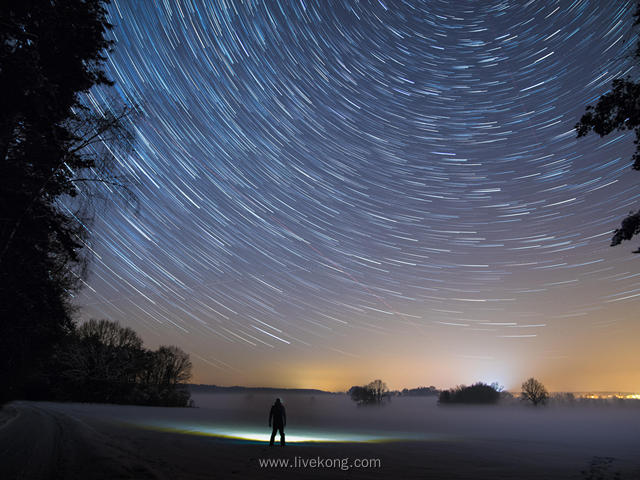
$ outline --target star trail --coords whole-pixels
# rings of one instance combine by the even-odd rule
[[[148,344],[177,344],[192,355],[196,382],[340,389],[381,377],[392,387],[498,381],[510,387],[534,373],[555,389],[631,389],[639,387],[640,375],[630,367],[639,331],[635,312],[640,290],[640,275],[632,243],[609,248],[612,232],[628,212],[637,207],[640,186],[631,167],[632,133],[576,139],[574,124],[618,76],[635,76],[631,1],[350,1],[342,2],[113,1],[109,8],[115,46],[105,66],[116,87],[91,91],[85,101],[100,110],[114,97],[140,106],[143,116],[133,124],[137,151],[118,157],[118,167],[130,178],[139,202],[137,210],[116,201],[103,208],[90,228],[94,257],[87,285],[77,299],[84,317],[109,318],[136,329]]]

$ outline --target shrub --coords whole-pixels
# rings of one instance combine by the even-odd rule
[[[469,404],[496,404],[500,399],[501,395],[499,387],[495,384],[490,385],[480,382],[468,386],[462,385],[450,390],[445,390],[440,393],[439,399],[439,403],[444,404],[460,403]]]

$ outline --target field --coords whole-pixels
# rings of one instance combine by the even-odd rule
[[[482,479],[537,479],[640,478],[640,410],[636,407],[548,407],[535,409],[522,406],[438,406],[434,397],[399,397],[382,407],[358,407],[345,395],[281,394],[287,410],[287,447],[268,447],[268,413],[275,396],[262,394],[194,394],[195,408],[171,408],[40,402],[16,402],[5,408],[0,418],[1,478],[105,478],[223,479],[228,478],[363,478]]]

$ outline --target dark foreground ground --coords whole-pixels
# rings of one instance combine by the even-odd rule
[[[639,411],[627,411],[607,423],[620,421],[630,426],[622,443],[615,437],[583,442],[568,441],[561,431],[541,442],[539,429],[528,439],[526,433],[516,436],[497,421],[494,434],[477,435],[477,423],[465,418],[466,411],[444,413],[462,419],[459,425],[446,421],[451,435],[411,441],[403,440],[371,442],[301,443],[269,448],[265,443],[178,432],[176,428],[154,427],[148,419],[174,417],[174,426],[189,421],[201,421],[203,415],[214,417],[221,413],[220,409],[177,409],[36,402],[16,402],[4,408],[0,416],[0,479],[236,479],[259,478],[287,479],[326,478],[364,479],[375,478],[467,479],[640,479],[640,432],[632,433],[638,426]],[[265,459],[279,459],[295,466],[260,466]],[[587,425],[578,435],[587,436],[593,433]],[[355,467],[357,461],[373,465],[369,467]],[[313,461],[322,466],[299,466]],[[469,435],[460,434],[468,424]],[[495,422],[480,418],[476,422]],[[416,424],[416,430],[425,428]]]

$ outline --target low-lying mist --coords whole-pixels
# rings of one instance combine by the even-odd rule
[[[586,406],[550,405],[539,407],[515,404],[480,406],[454,405],[438,405],[436,397],[392,397],[390,401],[380,406],[357,406],[346,394],[329,395],[288,394],[284,392],[279,395],[287,410],[287,428],[313,430],[357,431],[368,434],[381,434],[402,438],[402,434],[425,434],[460,440],[506,440],[571,444],[575,446],[603,445],[612,450],[634,448],[640,452],[640,408],[631,408],[609,404],[605,406]],[[273,394],[249,393],[245,394],[193,394],[199,418],[213,422],[222,421],[267,428],[269,410],[277,395]]]
[[[617,406],[613,403],[602,406],[583,406],[551,405],[536,407],[516,403],[479,406],[457,405],[438,405],[436,397],[394,397],[382,406],[358,406],[345,394],[311,394],[282,392],[278,393],[193,393],[195,408],[149,407],[97,404],[51,404],[51,407],[71,414],[98,420],[197,434],[217,434],[232,435],[236,432],[250,432],[264,439],[271,433],[268,423],[269,409],[278,395],[286,407],[287,421],[286,431],[291,438],[324,439],[334,438],[340,441],[352,441],[357,439],[410,440],[461,442],[502,451],[534,452],[561,455],[574,454],[582,457],[591,455],[634,458],[640,449],[640,409],[633,402]]]

